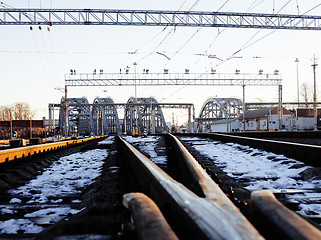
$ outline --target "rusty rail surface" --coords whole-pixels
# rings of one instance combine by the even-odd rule
[[[264,239],[260,234],[232,203],[208,176],[196,162],[191,162],[190,167],[199,178],[203,187],[206,198],[200,197],[172,178],[131,145],[119,136],[122,148],[122,153],[126,155],[129,163],[135,171],[135,174],[140,173],[142,184],[148,185],[149,191],[153,192],[156,198],[165,200],[171,207],[174,213],[176,219],[184,224],[186,231],[191,230],[197,239]]]
[[[128,193],[123,196],[123,203],[126,208],[130,210],[133,220],[134,224],[139,236],[139,239],[146,240],[152,239],[155,240],[164,240],[162,239],[171,240],[178,240],[178,238],[169,225],[161,212],[156,204],[150,198],[145,195],[141,193]]]
[[[257,221],[261,222],[261,225],[269,225],[273,231],[278,231],[278,236],[282,239],[307,239],[314,240],[321,239],[321,231],[305,220],[297,214],[292,211],[288,209],[277,200],[271,191],[263,190],[259,191],[252,192],[251,197],[251,201],[254,208],[255,213]]]
[[[99,138],[104,138],[107,136],[102,136],[100,137],[92,137],[79,139],[63,141],[59,142],[49,143],[37,145],[28,146],[5,150],[0,151],[0,164],[6,162],[12,161],[13,160],[31,156],[36,154],[43,153],[55,150],[72,146],[87,142],[92,140],[101,139]]]

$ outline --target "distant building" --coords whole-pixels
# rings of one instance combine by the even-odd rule
[[[279,130],[279,120],[278,107],[274,107],[270,108],[265,108],[254,110],[247,111],[245,114],[245,131],[274,131]],[[213,122],[210,129],[211,132],[234,132],[243,131],[243,116],[238,118],[228,119],[224,119]],[[293,120],[292,124],[296,123],[295,122],[295,118],[293,113],[283,107],[283,120],[281,125],[283,130],[287,128],[286,124],[284,124]]]
[[[210,132],[236,132],[240,131],[240,125],[238,117],[237,119],[226,119],[218,120],[211,124]]]
[[[279,118],[278,107],[274,107],[270,108],[265,108],[254,110],[249,111],[245,113],[245,131],[274,131],[279,129]],[[291,119],[294,119],[294,114],[288,110],[284,108],[283,109],[283,121],[281,125],[283,130],[285,127],[284,122]],[[242,118],[240,118],[240,123],[242,123]]]
[[[296,126],[297,130],[313,130],[314,128],[314,109],[312,108],[300,108],[298,109],[297,110],[297,121]],[[321,124],[321,109],[317,109],[317,123],[318,129],[320,128]]]

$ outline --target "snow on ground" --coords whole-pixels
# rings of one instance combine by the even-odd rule
[[[99,142],[98,145],[109,144],[113,144],[114,142],[115,136],[110,136],[105,139]]]
[[[124,139],[130,143],[133,144],[138,144],[141,151],[143,151],[146,153],[150,156],[150,160],[156,164],[166,164],[167,161],[165,156],[158,156],[155,150],[156,146],[157,148],[157,143],[160,139],[160,136],[154,136],[140,137],[124,136]]]
[[[321,188],[321,180],[311,180],[307,181],[295,179],[300,177],[299,173],[300,173],[309,167],[298,161],[281,155],[252,148],[248,146],[232,143],[225,144],[217,141],[200,139],[195,137],[180,137],[181,140],[192,142],[194,148],[214,161],[216,165],[222,168],[227,174],[235,179],[239,179],[247,184],[246,188],[251,191],[258,190],[267,189],[271,190],[276,189],[306,189]],[[321,193],[305,193],[303,194],[297,194],[292,197],[297,197],[309,199],[321,199]],[[306,210],[321,211],[321,204],[315,204],[318,206],[300,204],[301,210]]]
[[[101,169],[105,159],[108,154],[106,149],[96,149],[84,152],[80,152],[65,156],[54,162],[52,166],[46,170],[40,175],[25,185],[8,192],[14,196],[9,203],[19,206],[22,201],[19,196],[24,198],[27,197],[30,199],[26,204],[30,205],[39,203],[44,204],[51,205],[62,202],[60,198],[80,193],[84,188],[92,183],[94,179],[100,175]],[[49,223],[53,223],[58,221],[69,214],[75,214],[81,210],[73,209],[68,206],[62,206],[54,207],[52,206],[47,208],[43,208],[37,211],[30,213],[24,215],[25,219],[12,219],[5,221],[0,221],[0,232],[15,234],[19,231],[22,231],[26,233],[38,233],[44,229],[33,221],[38,218],[48,218]],[[1,207],[1,214],[12,214],[16,211],[6,207]],[[73,200],[74,204],[80,200]]]

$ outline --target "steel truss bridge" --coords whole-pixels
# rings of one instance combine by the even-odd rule
[[[242,86],[243,90],[243,100],[242,113],[244,116],[246,110],[245,101],[245,86],[278,86],[279,110],[279,122],[281,127],[282,111],[282,79],[277,70],[273,73],[261,74],[263,73],[253,74],[241,73],[237,72],[234,74],[228,74],[212,72],[210,73],[167,73],[169,72],[159,73],[110,73],[105,74],[103,73],[97,74],[93,73],[75,74],[65,74],[65,98],[67,98],[67,87],[92,86],[157,86],[161,85],[172,86],[186,86],[190,85],[197,86]],[[199,117],[199,122],[198,129],[208,128],[209,124],[213,120],[206,121],[201,118],[213,118],[206,115]],[[245,130],[245,123],[243,123],[243,130]],[[226,107],[230,107],[228,103]],[[67,104],[64,108],[68,108]],[[213,103],[216,104],[220,105],[219,103]],[[222,106],[219,108],[224,109]]]
[[[146,134],[167,133],[169,130],[166,125],[162,110],[165,108],[188,109],[188,131],[192,133],[192,118],[195,119],[195,112],[194,105],[190,103],[159,103],[153,98],[130,98],[127,103],[114,103],[112,99],[108,98],[96,98],[91,105],[86,98],[66,98],[62,98],[61,103],[59,104],[49,104],[49,131],[56,135],[56,127],[59,127],[62,132],[66,135],[80,134],[81,135],[93,135],[116,134]],[[59,110],[59,122],[58,126],[55,126],[55,110]],[[124,119],[119,119],[118,114],[119,109],[124,109]]]
[[[298,15],[276,14],[245,13],[223,12],[189,11],[161,11],[139,10],[121,10],[99,9],[17,9],[5,8],[0,10],[0,25],[92,25],[119,25],[142,26],[175,26],[198,27],[221,27],[244,28],[284,29],[305,30],[321,30],[321,16]]]
[[[197,123],[197,127],[198,131],[203,132],[209,132],[212,124],[221,120],[226,122],[230,119],[235,119],[241,117],[243,113],[243,109],[244,105],[240,99],[234,98],[209,98],[203,105],[200,112],[199,116],[195,120]],[[226,124],[226,125],[228,129],[228,124]],[[226,130],[229,131],[229,129]]]

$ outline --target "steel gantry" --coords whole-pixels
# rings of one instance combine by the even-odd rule
[[[278,14],[246,13],[224,12],[194,11],[169,11],[135,10],[121,10],[99,9],[23,9],[5,8],[0,10],[0,25],[92,25],[119,25],[142,26],[176,26],[199,27],[221,27],[244,28],[284,29],[307,30],[321,30],[321,16],[298,15]]]
[[[232,85],[237,86],[249,85],[256,86],[281,85],[282,81],[282,76],[277,73],[260,74],[242,73],[231,74],[223,73],[182,73],[165,73],[130,73],[126,74],[116,73],[94,74],[95,73],[71,74],[65,74],[65,86],[138,86],[147,86],[170,85],[215,85],[228,86]]]

